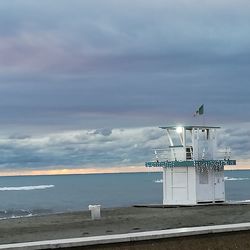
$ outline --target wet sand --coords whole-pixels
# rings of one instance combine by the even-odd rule
[[[212,225],[236,223],[250,222],[250,204],[246,205],[216,205],[188,207],[166,208],[157,208],[135,207],[107,209],[102,209],[102,218],[93,222],[90,217],[90,212],[88,211],[69,213],[46,215],[15,219],[0,220],[0,244],[33,241],[53,239],[70,238],[99,235],[103,235],[154,230],[196,226]]]

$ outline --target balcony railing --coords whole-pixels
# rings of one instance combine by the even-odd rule
[[[183,147],[180,147],[176,146],[178,147],[161,148],[157,148],[153,149],[154,154],[153,157],[153,161],[159,162],[166,161],[186,160],[194,160],[193,151],[193,147],[191,146],[187,146],[185,155],[184,157]],[[230,148],[226,148],[224,149],[219,149],[214,157],[214,159],[218,159],[229,160],[231,159],[231,152]],[[200,155],[200,160],[205,160],[209,157],[208,151],[207,153],[205,149],[202,150],[202,155]]]

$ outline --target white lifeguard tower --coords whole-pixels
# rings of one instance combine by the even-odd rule
[[[236,160],[230,160],[230,149],[226,149],[221,156],[217,153],[216,132],[221,127],[207,126],[168,126],[159,128],[166,130],[169,141],[169,147],[166,149],[155,149],[155,161],[145,162],[146,167],[163,167],[163,205],[192,205],[200,203],[206,203],[225,202],[224,165],[236,165]]]

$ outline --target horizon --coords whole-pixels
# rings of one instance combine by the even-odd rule
[[[126,167],[122,167],[100,168],[86,168],[74,169],[70,168],[66,169],[61,169],[39,170],[23,170],[16,172],[11,171],[3,172],[0,173],[0,177],[22,176],[37,176],[70,175],[78,175],[99,174],[109,174],[130,173],[147,173],[162,172],[162,168],[158,167],[154,167],[148,168],[144,166],[128,166]],[[250,170],[250,165],[237,165],[235,166],[225,166],[225,170],[229,171],[246,170]]]

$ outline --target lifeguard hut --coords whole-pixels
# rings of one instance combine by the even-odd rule
[[[156,160],[144,163],[146,167],[163,167],[163,204],[168,205],[191,205],[201,203],[208,203],[225,202],[224,165],[236,165],[236,160],[230,159],[230,150],[228,147],[223,153],[223,155],[218,154],[216,139],[217,130],[221,127],[209,126],[165,126],[167,127],[159,127],[165,130],[169,141],[169,145],[167,149],[155,149],[155,159]]]

